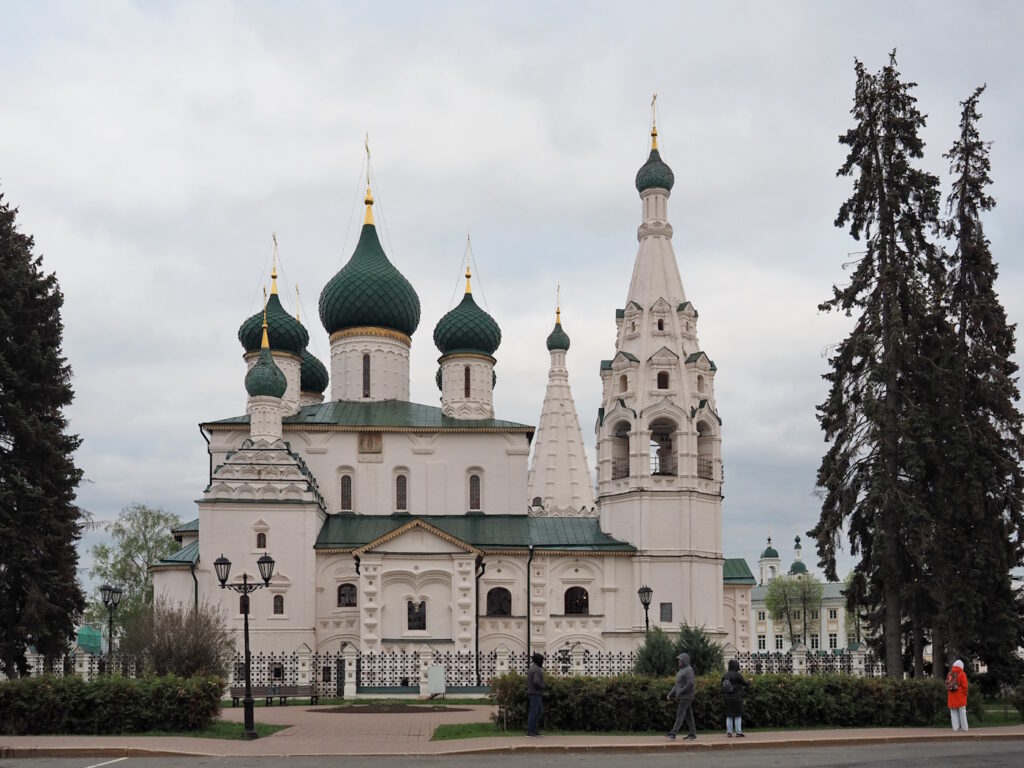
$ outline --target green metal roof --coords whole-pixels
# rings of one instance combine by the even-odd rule
[[[102,654],[103,650],[103,644],[102,631],[97,628],[89,626],[83,626],[78,628],[77,633],[77,645],[83,650],[88,653],[96,655]]]
[[[521,515],[421,515],[396,514],[387,516],[347,514],[328,515],[314,547],[320,549],[357,549],[417,519],[467,544],[482,549],[526,549],[532,544],[536,549],[590,552],[633,552],[637,549],[630,544],[616,540],[600,530],[597,518],[544,518]]]
[[[612,370],[612,360],[600,360],[600,370]]]
[[[340,400],[305,406],[293,415],[282,419],[284,425],[336,427],[346,431],[448,431],[457,432],[478,430],[533,433],[535,428],[529,425],[495,419],[458,419],[444,416],[440,408],[398,400],[390,400],[370,402]],[[245,415],[203,423],[203,428],[230,427],[249,423],[249,416]]]
[[[194,520],[180,524],[171,531],[172,534],[189,533],[198,533],[199,529],[199,518],[194,519]]]
[[[695,318],[700,315],[689,301],[686,301],[679,304],[676,311],[682,311],[689,307],[692,309]]]
[[[628,360],[632,362],[639,362],[639,360],[634,354],[625,351],[621,351],[617,354],[620,354]]]
[[[725,558],[723,566],[723,584],[744,584],[755,585],[756,581],[744,558]]]
[[[199,541],[195,540],[179,550],[166,557],[160,559],[157,565],[183,565],[194,564],[198,562],[199,552]]]

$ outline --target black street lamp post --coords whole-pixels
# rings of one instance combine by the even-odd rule
[[[123,592],[121,588],[115,587],[108,584],[103,584],[100,588],[101,599],[108,611],[108,649],[106,669],[107,674],[110,674],[112,664],[113,640],[113,615],[117,608]]]
[[[652,599],[653,593],[653,589],[646,585],[642,585],[638,590],[638,595],[645,612],[645,632],[649,632],[649,609]]]
[[[249,594],[270,584],[275,562],[268,554],[261,555],[257,563],[263,583],[249,583],[247,573],[243,572],[241,584],[226,584],[232,563],[222,554],[214,563],[214,568],[221,587],[241,593],[241,606],[244,619],[245,696],[243,701],[244,709],[244,726],[243,739],[254,739],[258,737],[254,724],[254,704],[251,693],[251,670],[249,636]]]

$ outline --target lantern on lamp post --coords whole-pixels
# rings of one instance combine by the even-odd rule
[[[106,671],[109,675],[112,662],[113,642],[113,616],[118,606],[123,593],[123,589],[107,584],[103,584],[100,588],[101,599],[108,612],[108,649]]]
[[[649,609],[652,599],[653,593],[653,589],[646,585],[644,585],[639,588],[637,592],[645,613],[645,632],[649,632]]]

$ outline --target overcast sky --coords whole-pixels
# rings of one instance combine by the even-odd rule
[[[983,82],[981,134],[991,142],[996,210],[984,220],[1001,272],[997,287],[1012,322],[1022,318],[1024,132],[1019,44],[1024,28],[1024,5],[1012,2],[539,3],[229,2],[0,2],[0,188],[64,290],[64,351],[75,373],[71,428],[85,440],[76,459],[87,477],[78,499],[101,521],[137,500],[194,519],[209,467],[197,423],[244,413],[244,365],[236,329],[257,307],[269,274],[272,231],[279,238],[282,301],[292,309],[297,284],[311,351],[327,363],[328,341],[316,312],[320,290],[352,253],[360,226],[365,133],[373,152],[377,220],[385,250],[418,291],[424,311],[412,348],[412,400],[437,405],[432,328],[458,297],[467,232],[477,264],[474,293],[502,327],[495,416],[533,424],[539,419],[549,361],[545,346],[560,282],[572,386],[593,465],[593,428],[600,395],[599,361],[614,355],[614,310],[625,302],[641,216],[633,175],[647,157],[651,93],[657,91],[661,154],[676,172],[669,213],[684,288],[699,312],[701,346],[717,364],[716,395],[723,426],[725,556],[746,558],[753,571],[769,530],[787,564],[794,538],[816,523],[815,471],[826,447],[815,419],[828,347],[844,337],[845,321],[816,311],[858,244],[831,223],[852,182],[834,175],[845,154],[836,137],[850,126],[855,56],[877,72],[893,47],[927,117],[925,166],[948,182],[943,156],[955,137],[961,101]],[[805,561],[818,560],[807,541]]]

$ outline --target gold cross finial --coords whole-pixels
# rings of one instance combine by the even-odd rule
[[[471,280],[470,282],[471,274],[470,266],[471,252],[471,242],[469,233],[467,233],[466,260],[466,271],[465,275],[466,279],[466,294],[471,294]]]
[[[370,150],[368,140],[368,134],[367,132],[364,143],[366,153],[367,163],[366,169],[367,183],[366,194],[364,200],[366,207],[364,219],[364,225],[373,225],[374,221],[372,211],[372,206],[374,201],[370,185]]]
[[[277,287],[277,282],[276,261],[278,245],[277,243],[276,232],[272,233],[273,244],[272,271],[272,281],[271,294],[275,296],[278,292]]]
[[[657,92],[655,92],[652,96],[651,106],[652,122],[651,136],[652,138],[652,151],[657,149],[656,107]]]
[[[560,324],[560,283],[556,285],[556,324]]]
[[[264,298],[263,313],[262,332],[261,349],[269,349],[268,330],[266,304],[267,300],[266,289],[264,286],[263,290]]]
[[[299,288],[296,284],[296,320],[301,322],[300,317],[300,299]]]

